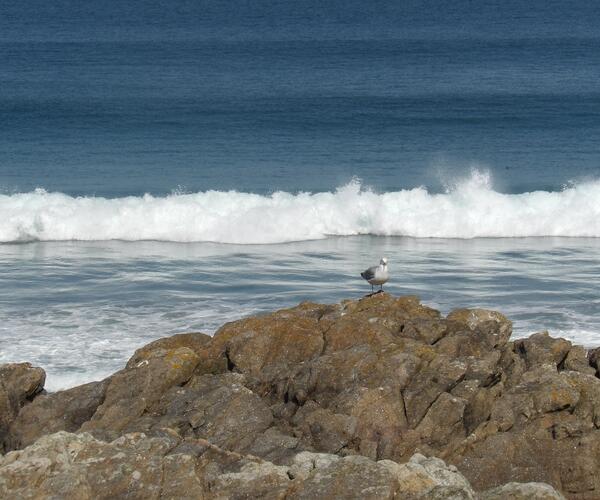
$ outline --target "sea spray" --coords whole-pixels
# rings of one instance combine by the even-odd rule
[[[204,241],[243,244],[267,244],[361,234],[403,236],[426,238],[526,237],[533,236],[600,237],[600,181],[589,181],[554,192],[540,191],[518,194],[505,194],[493,190],[489,176],[474,170],[470,177],[457,183],[443,193],[431,193],[425,187],[381,193],[365,188],[356,179],[332,192],[312,193],[276,192],[268,196],[234,191],[210,191],[194,193],[175,192],[163,197],[148,195],[122,198],[74,197],[41,189],[28,193],[0,195],[0,242],[14,242],[68,240],[155,240],[181,242]]]

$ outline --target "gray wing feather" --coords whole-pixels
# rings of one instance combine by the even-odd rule
[[[374,278],[375,277],[375,273],[377,266],[375,266],[369,268],[363,272],[361,274],[361,278],[362,276],[365,280],[369,280]]]

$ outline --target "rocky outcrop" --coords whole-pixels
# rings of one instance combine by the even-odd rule
[[[7,438],[8,430],[11,424],[25,403],[29,401],[37,394],[42,391],[45,380],[45,373],[41,368],[33,367],[28,363],[13,363],[11,364],[0,365],[0,451],[4,450],[4,442]]]
[[[596,371],[596,376],[600,376],[600,348],[595,348],[597,349],[593,349],[588,352],[588,357],[589,363]]]
[[[202,334],[186,334],[158,340],[136,351],[124,369],[104,381],[48,395],[39,395],[22,407],[5,426],[5,448],[14,450],[31,444],[47,433],[59,431],[82,432],[95,442],[115,443],[123,435],[144,433],[144,439],[173,439],[186,448],[202,442],[239,457],[259,457],[238,474],[259,478],[269,463],[269,479],[255,483],[257,488],[269,483],[274,498],[279,494],[279,473],[285,470],[285,496],[311,498],[330,495],[342,488],[371,488],[380,496],[397,493],[398,467],[415,472],[420,486],[435,455],[458,469],[476,491],[486,491],[487,497],[525,498],[530,490],[546,498],[542,487],[504,484],[509,483],[548,483],[572,499],[600,499],[600,382],[597,376],[597,356],[563,339],[554,339],[544,332],[511,342],[511,322],[500,313],[478,309],[459,309],[446,316],[421,304],[417,298],[377,294],[358,301],[346,301],[338,305],[303,303],[296,307],[225,324],[212,338]],[[298,481],[304,473],[297,460],[321,455],[328,457],[316,483]],[[425,498],[472,498],[461,494],[437,486]],[[342,478],[354,474],[358,482],[350,487]],[[235,483],[242,476],[226,476]]]
[[[254,456],[229,452],[205,440],[180,438],[175,432],[163,431],[161,436],[149,437],[140,433],[126,434],[111,442],[96,440],[88,433],[74,434],[61,432],[40,438],[37,442],[21,451],[13,451],[0,460],[0,498],[53,498],[86,500],[123,498],[136,499],[248,499],[252,498],[277,499],[336,498],[370,500],[385,498],[420,499],[476,499],[476,495],[466,479],[453,467],[438,459],[416,455],[403,465],[389,460],[375,461],[359,455],[341,457],[337,455],[303,452],[293,456],[288,466],[277,465]],[[485,498],[518,498],[561,499],[560,495],[547,485],[510,483],[502,490],[489,492]],[[505,493],[516,496],[497,496]]]
[[[188,347],[177,347],[173,349],[154,352],[131,368],[126,368],[109,378],[103,402],[97,409],[90,420],[83,424],[82,430],[96,430],[103,431],[108,435],[119,435],[136,423],[143,421],[153,407],[171,387],[185,385],[190,379],[198,363],[199,359],[196,353]]]
[[[480,496],[480,500],[560,500],[564,498],[561,494],[548,485],[543,483],[518,483],[512,482],[505,485],[483,492]]]
[[[33,401],[22,408],[17,419],[11,424],[9,436],[5,439],[9,449],[16,449],[25,447],[35,442],[41,436],[59,431],[75,432],[86,422],[90,420],[104,399],[108,380],[100,382],[94,382],[59,392],[37,396]]]

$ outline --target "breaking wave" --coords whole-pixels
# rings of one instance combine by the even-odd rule
[[[267,196],[233,191],[210,191],[187,194],[176,193],[160,197],[148,195],[113,199],[97,197],[75,197],[38,189],[32,192],[0,196],[0,242],[15,242],[65,240],[157,240],[181,242],[205,241],[244,244],[267,244],[361,234],[448,238],[556,236],[573,237],[600,237],[600,180],[570,186],[555,192],[538,191],[520,194],[505,194],[494,191],[488,175],[475,170],[469,178],[456,184],[445,193],[433,194],[423,187],[380,194],[362,187],[360,182],[355,180],[333,192],[315,193],[298,193],[276,192]]]

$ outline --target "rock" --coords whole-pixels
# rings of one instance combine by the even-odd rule
[[[559,493],[550,486],[546,484],[533,482],[529,483],[521,483],[511,482],[499,487],[488,490],[479,495],[481,500],[564,500],[564,496]]]
[[[401,465],[389,460],[376,462],[360,456],[351,456],[340,458],[333,455],[308,453],[297,454],[290,471],[293,481],[286,498],[337,498],[360,499],[399,498],[408,500],[427,499],[474,499],[475,495],[467,481],[453,467],[447,467],[445,463],[437,458],[429,459],[421,455],[415,455],[407,464]]]
[[[7,449],[17,449],[33,444],[40,436],[60,431],[76,432],[84,422],[88,421],[94,414],[97,409],[104,400],[106,390],[109,380],[94,382],[70,389],[49,394],[44,394],[37,397],[29,404],[22,408],[10,427]]]
[[[388,386],[398,393],[405,389],[411,379],[423,365],[427,364],[435,355],[435,351],[429,347],[411,340],[398,339],[398,343],[393,343],[381,349],[374,349],[367,345],[361,345],[321,356],[316,359],[298,365],[296,370],[291,370],[285,380],[273,380],[277,394],[284,398],[299,404],[303,404],[310,398],[324,406],[339,395],[356,387],[377,388]]]
[[[237,471],[223,473],[211,480],[210,496],[214,498],[249,498],[284,499],[290,482],[287,472],[287,468],[274,465],[270,463],[262,463],[250,462],[240,467]]]
[[[434,457],[428,458],[420,454],[415,454],[405,465],[399,466],[387,460],[386,465],[396,471],[399,484],[399,490],[397,496],[408,500],[417,499],[443,499],[470,500],[476,498],[475,494],[467,480],[452,466],[448,467],[443,461]]]
[[[408,386],[403,393],[406,410],[407,419],[410,427],[416,427],[425,416],[430,407],[439,397],[442,393],[450,391],[459,383],[463,380],[468,368],[467,363],[459,359],[453,359],[444,355],[438,355],[425,367],[424,367],[413,377]]]
[[[268,315],[244,319],[227,324],[217,331],[211,346],[213,357],[225,355],[230,370],[235,369],[246,374],[260,378],[268,377],[274,378],[280,373],[289,371],[294,365],[319,356],[324,349],[324,342],[320,319],[331,310],[331,306],[325,306],[309,303],[303,303],[295,308],[280,311]]]
[[[9,427],[12,422],[22,407],[42,391],[45,380],[45,373],[43,369],[34,367],[29,363],[14,363],[0,365],[0,452],[4,451]]]
[[[204,494],[227,496],[244,485],[259,496],[362,495],[399,495],[403,498],[417,498],[427,490],[426,498],[472,498],[472,490],[434,459],[412,458],[415,453],[439,457],[456,466],[476,491],[490,490],[508,482],[545,482],[574,499],[595,498],[600,487],[600,380],[595,374],[597,355],[567,341],[541,333],[510,342],[511,322],[499,313],[480,309],[458,309],[445,317],[411,297],[396,298],[383,293],[334,306],[309,303],[224,325],[213,338],[200,334],[186,334],[158,340],[136,351],[125,368],[102,383],[37,397],[12,413],[8,441],[11,447],[22,447],[55,430],[91,433],[94,438],[110,442],[124,434],[145,433],[146,439],[173,439],[185,465],[178,469],[169,453],[164,455],[163,466],[172,476],[172,491],[182,494],[200,484]]]
[[[127,434],[109,443],[94,439],[90,434],[72,434],[61,432],[42,438],[25,450],[12,452],[0,459],[0,497],[5,498],[121,499],[196,498],[279,498],[291,483],[286,468],[256,459],[226,452],[205,442],[186,442],[174,435],[164,435],[160,437],[149,437],[139,433]]]
[[[562,368],[565,370],[577,371],[577,372],[595,375],[596,371],[595,367],[591,366],[588,359],[586,350],[581,346],[573,346],[569,351],[564,361]]]
[[[465,428],[463,422],[463,417],[467,401],[463,399],[444,392],[432,403],[424,417],[416,428],[420,438],[420,443],[429,445],[436,449],[447,445],[453,440],[461,440],[465,438]]]
[[[528,369],[544,364],[550,364],[557,367],[564,362],[571,348],[571,343],[563,339],[557,339],[550,337],[547,330],[533,335],[525,339],[515,341],[515,349],[525,360]]]
[[[299,438],[289,435],[274,427],[270,427],[256,438],[253,442],[247,449],[248,454],[258,456],[273,463],[291,465],[292,457],[302,450]]]
[[[304,499],[308,498],[321,499],[337,498],[352,499],[368,499],[393,498],[398,488],[396,473],[388,467],[361,456],[351,456],[330,460],[325,460],[321,457],[315,457],[312,468],[303,481],[295,481],[286,495],[286,499]],[[306,465],[297,464],[298,468],[303,467],[306,471]]]
[[[510,481],[543,481],[552,484],[574,498],[587,498],[587,492],[597,488],[592,470],[600,465],[600,453],[596,448],[600,443],[600,434],[596,425],[598,409],[593,401],[600,385],[595,377],[572,371],[558,372],[553,364],[545,364],[526,372],[518,385],[509,388],[495,399],[489,421],[481,423],[465,441],[456,454],[444,455],[468,477],[477,489],[486,489],[492,480],[498,484]]]
[[[349,444],[356,431],[357,421],[354,417],[322,408],[316,403],[309,402],[301,407],[294,416],[292,422],[304,435],[310,437],[309,442],[312,447],[318,451],[322,451],[330,453],[336,453]]]
[[[164,457],[177,442],[167,439],[149,439],[142,435],[126,435],[109,444],[94,439],[88,434],[75,435],[64,432],[59,432],[39,439],[36,443],[21,451],[10,452],[0,460],[0,498],[62,498],[66,499],[119,498],[159,498]]]
[[[433,339],[444,334],[445,328],[439,312],[421,305],[417,297],[407,297],[395,298],[387,294],[377,294],[358,301],[349,301],[344,303],[343,309],[336,316],[328,318],[327,329],[325,335],[325,353],[330,353],[361,345],[367,345],[379,348],[403,338],[415,338],[420,341]],[[435,334],[418,333],[426,330],[435,330]]]
[[[200,333],[185,333],[159,339],[137,350],[127,363],[126,368],[131,369],[144,362],[154,358],[166,355],[168,352],[182,347],[192,349],[199,357],[203,354],[207,345],[211,340],[211,336]]]
[[[31,400],[35,395],[42,391],[45,380],[45,373],[43,369],[37,367],[33,367],[30,363],[12,363],[8,364],[0,365],[0,383],[9,396],[11,403],[18,407],[22,406],[27,400]]]
[[[358,440],[358,452],[374,460],[379,458],[392,456],[399,445],[403,435],[408,427],[402,398],[392,392],[390,386],[374,388],[361,388],[341,395],[332,406],[337,412],[348,414],[354,417],[355,426],[354,439]]]
[[[595,369],[596,373],[595,374],[600,377],[600,347],[599,347],[589,351],[587,356],[590,366]]]
[[[386,460],[377,462],[361,456],[340,457],[336,455],[304,452],[294,455],[290,466],[281,466],[250,456],[229,452],[202,440],[183,440],[174,433],[165,432],[162,436],[150,437],[140,433],[126,434],[109,443],[95,439],[88,433],[73,434],[63,431],[41,438],[33,445],[0,458],[0,497],[5,498],[53,498],[86,500],[90,499],[229,498],[297,499],[316,498],[377,499],[381,498],[426,499],[474,499],[475,495],[469,483],[451,466],[438,459],[416,455],[405,465]]]
[[[182,386],[174,386],[167,390],[161,399],[149,408],[148,414],[129,425],[128,430],[152,431],[166,427],[176,429],[181,435],[206,439],[216,445],[231,450],[242,451],[251,446],[255,440],[273,424],[273,416],[268,404],[244,385],[245,377],[241,374],[227,373],[218,375],[206,375],[196,376]]]
[[[460,331],[466,329],[475,333],[484,339],[493,348],[503,347],[508,341],[512,332],[512,323],[503,315],[499,312],[481,309],[458,309],[451,312],[447,317],[448,329],[451,331]]]
[[[91,419],[82,425],[82,430],[89,431],[97,430],[106,432],[110,435],[117,435],[132,422],[141,417],[151,404],[159,400],[165,391],[174,386],[183,384],[190,379],[199,361],[198,355],[188,347],[180,347],[175,349],[164,352],[160,350],[131,368],[127,368],[110,377],[103,402],[98,408]]]

